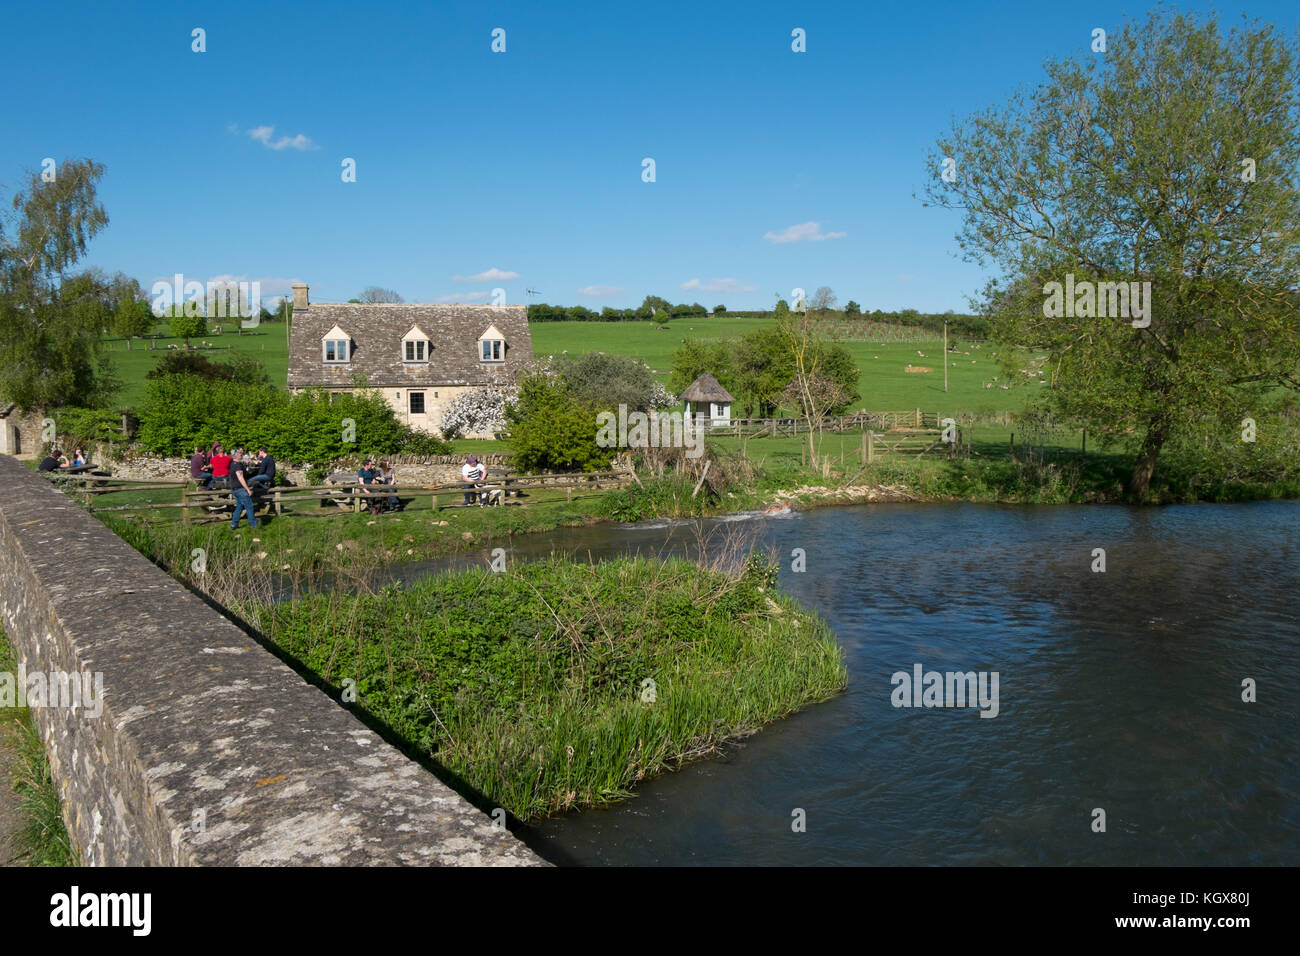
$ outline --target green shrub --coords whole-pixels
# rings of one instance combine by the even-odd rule
[[[226,445],[264,446],[285,462],[328,462],[345,455],[450,454],[451,445],[432,436],[415,432],[399,421],[381,393],[366,391],[333,395],[323,391],[307,391],[294,395],[263,385],[233,380],[211,379],[189,374],[172,374],[149,380],[146,399],[140,409],[140,443],[147,451],[169,455],[186,455],[196,446],[218,441]]]
[[[526,377],[520,384],[518,405],[507,407],[507,420],[510,427],[509,442],[515,467],[526,472],[550,470],[575,470],[594,471],[608,467],[615,449],[602,447],[595,441],[598,429],[595,412],[577,400],[558,376],[539,374]]]

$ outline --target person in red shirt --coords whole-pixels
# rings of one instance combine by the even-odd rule
[[[212,476],[206,487],[210,489],[217,487],[219,482],[223,487],[227,483],[232,460],[231,456],[219,444],[214,447],[213,455],[210,460],[210,465],[212,469]]]

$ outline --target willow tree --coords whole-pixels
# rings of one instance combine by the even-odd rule
[[[1029,348],[1048,355],[1050,390],[1044,400],[1055,416],[1111,438],[1129,441],[1137,452],[1128,491],[1145,495],[1162,448],[1183,430],[1240,420],[1262,410],[1279,387],[1300,389],[1300,75],[1297,46],[1270,26],[1250,22],[1225,32],[1213,18],[1200,23],[1181,15],[1157,13],[1098,43],[1082,37],[1086,51],[1070,59],[1047,62],[1045,81],[998,106],[956,122],[932,155],[936,175],[925,191],[927,202],[964,212],[958,239],[967,259],[993,268],[996,277],[984,291],[984,310],[1006,356]],[[1151,294],[1140,310],[1120,299],[1123,290]]]
[[[110,396],[116,384],[102,344],[102,332],[111,315],[105,281],[94,270],[73,275],[71,268],[84,254],[90,239],[106,225],[107,217],[96,196],[96,185],[105,167],[90,160],[69,160],[54,168],[52,182],[36,171],[29,174],[27,185],[12,197],[10,215],[0,215],[0,396],[25,408],[99,404]]]

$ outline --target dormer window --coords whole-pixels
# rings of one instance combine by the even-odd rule
[[[335,326],[322,338],[322,354],[323,362],[327,364],[346,364],[350,362],[351,352],[351,337],[339,327]]]
[[[480,361],[484,363],[503,363],[505,359],[505,343],[503,334],[494,326],[490,326],[479,339],[480,353]]]
[[[402,359],[404,363],[415,364],[428,364],[431,350],[431,344],[426,334],[416,325],[411,328],[402,340]]]

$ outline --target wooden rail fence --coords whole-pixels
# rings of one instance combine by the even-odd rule
[[[60,482],[66,486],[75,486],[74,493],[90,497],[90,510],[97,512],[135,512],[147,510],[181,509],[181,518],[188,523],[197,513],[206,517],[216,510],[227,515],[234,507],[234,496],[229,490],[197,488],[194,481],[121,480],[89,476]],[[357,514],[388,498],[417,499],[429,496],[430,510],[436,512],[450,506],[440,503],[439,496],[450,495],[453,500],[466,493],[465,480],[425,485],[362,486],[354,480],[323,485],[271,487],[253,497],[255,508],[265,506],[275,515],[284,514],[284,505],[305,502],[316,503],[319,513]],[[566,502],[620,486],[634,479],[624,471],[599,472],[551,475],[509,475],[482,483],[474,491],[481,496],[492,496],[499,505],[530,491],[564,490]],[[179,491],[179,502],[146,502],[124,505],[95,505],[93,499],[98,495],[141,491]],[[529,502],[514,500],[511,505],[523,505]],[[334,506],[323,512],[318,509]]]

